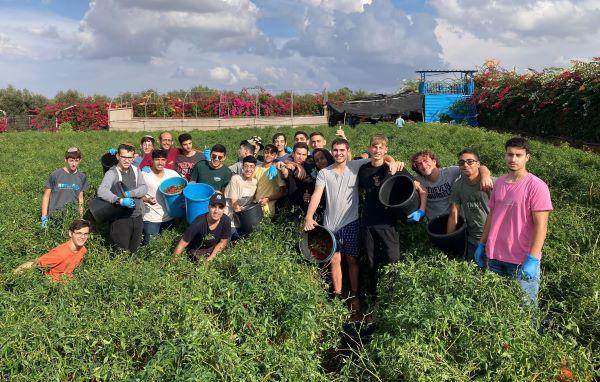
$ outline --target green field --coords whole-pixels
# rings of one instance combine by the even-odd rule
[[[75,213],[67,210],[48,230],[41,230],[39,222],[43,184],[49,173],[63,164],[64,149],[76,145],[84,153],[80,169],[88,175],[93,193],[101,181],[100,154],[124,141],[138,143],[143,134],[102,132],[20,133],[0,134],[0,317],[0,381],[216,380],[297,381],[361,380],[378,381],[467,381],[471,380],[534,381],[557,380],[563,367],[571,369],[575,381],[589,381],[600,377],[600,189],[600,157],[570,148],[532,142],[533,154],[527,168],[549,184],[554,206],[542,263],[540,305],[545,331],[541,336],[532,329],[530,314],[521,306],[519,292],[514,283],[477,270],[474,265],[448,260],[428,243],[423,224],[408,226],[400,223],[401,250],[406,260],[386,269],[381,280],[378,304],[371,307],[376,328],[371,344],[341,360],[337,371],[323,365],[331,364],[331,349],[340,344],[342,325],[349,315],[340,302],[329,300],[317,268],[303,262],[295,249],[298,227],[292,224],[269,223],[206,266],[183,261],[171,263],[169,259],[183,227],[164,235],[131,257],[109,251],[103,227],[98,227],[88,242],[86,260],[69,283],[52,283],[35,270],[14,276],[12,269],[66,240],[66,228]],[[390,137],[390,152],[396,159],[407,161],[412,153],[425,148],[435,150],[444,165],[456,163],[456,153],[466,146],[479,150],[483,162],[496,176],[504,173],[503,144],[510,136],[464,126],[411,124],[401,130],[390,124],[362,125],[346,132],[355,154],[365,149],[371,133],[384,132]],[[259,134],[265,140],[276,132],[275,128],[192,132],[196,146],[225,143],[232,160],[240,140]],[[323,127],[330,142],[336,130]],[[280,129],[291,139],[294,130]]]

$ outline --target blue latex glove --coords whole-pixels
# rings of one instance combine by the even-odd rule
[[[209,148],[205,148],[203,152],[204,157],[206,161],[209,161],[210,159],[211,154],[211,150]]]
[[[482,270],[485,266],[485,244],[479,242],[474,253],[474,260],[477,264]]]
[[[293,151],[293,149],[291,147],[287,146],[285,147],[285,151],[287,154],[291,154]]]
[[[121,206],[129,208],[133,208],[135,207],[135,203],[133,199],[128,197],[124,198],[120,201]]]
[[[131,198],[131,194],[130,191],[125,191],[124,194],[125,198]]]
[[[142,172],[149,173],[151,172],[151,168],[148,166],[146,166],[142,168]]]
[[[411,223],[414,222],[418,222],[425,216],[425,212],[423,210],[419,209],[407,216],[407,222]]]
[[[49,216],[42,216],[41,219],[41,228],[47,228],[49,218],[47,217]]]
[[[271,164],[268,171],[267,175],[269,180],[274,180],[278,173],[278,171],[275,165],[273,164]]]
[[[107,153],[109,153],[111,155],[116,155],[117,153],[117,149],[113,148],[109,148],[107,151]]]
[[[536,258],[530,254],[528,254],[522,266],[521,271],[521,275],[523,279],[528,280],[536,278],[539,278],[540,274],[540,259]]]

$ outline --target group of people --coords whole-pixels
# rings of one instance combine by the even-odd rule
[[[291,149],[284,133],[276,133],[266,146],[257,135],[239,143],[238,161],[229,167],[224,165],[228,155],[225,146],[216,144],[200,153],[194,147],[191,135],[186,133],[179,136],[180,148],[174,148],[171,132],[160,133],[157,149],[153,137],[146,136],[141,139],[142,154],[137,155],[134,145],[125,143],[111,150],[119,162],[106,172],[97,192],[99,198],[128,210],[129,213],[110,222],[110,236],[116,248],[135,252],[142,242],[147,245],[153,237],[173,225],[158,187],[161,182],[172,177],[185,177],[188,181],[209,184],[216,190],[209,202],[208,212],[197,217],[186,229],[174,252],[175,257],[185,252],[192,258],[210,260],[239,237],[237,213],[253,203],[259,203],[265,216],[273,216],[283,209],[291,211],[291,216],[304,217],[304,229],[308,231],[321,224],[337,236],[337,248],[329,264],[333,295],[342,296],[343,282],[342,262],[347,264],[348,296],[353,309],[358,309],[360,254],[365,253],[367,260],[367,293],[375,295],[378,270],[383,266],[400,260],[400,251],[397,215],[379,201],[379,190],[388,178],[400,172],[412,180],[419,195],[419,208],[406,216],[409,223],[447,215],[447,232],[451,233],[458,228],[459,220],[465,222],[467,232],[466,259],[497,274],[518,280],[528,301],[536,302],[539,288],[542,247],[546,236],[548,214],[553,209],[547,184],[526,170],[531,153],[529,142],[517,136],[505,142],[505,157],[508,173],[495,179],[482,163],[476,151],[467,148],[458,153],[456,166],[443,167],[434,152],[427,150],[416,152],[410,160],[414,175],[408,172],[403,163],[388,155],[388,138],[382,134],[373,134],[368,148],[361,156],[353,158],[348,141],[340,129],[329,148],[323,133],[296,131]],[[89,186],[86,176],[77,170],[82,154],[76,147],[65,152],[66,166],[51,173],[46,183],[42,204],[42,226],[46,226],[52,213],[71,202],[79,203],[79,212],[83,213],[83,194]],[[57,280],[63,274],[70,277],[83,258],[90,225],[86,220],[74,220],[69,230],[69,241],[36,260],[22,265],[17,270],[36,266],[48,268],[47,272]]]

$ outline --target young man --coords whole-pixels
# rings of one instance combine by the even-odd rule
[[[274,214],[275,210],[276,201],[282,198],[286,195],[285,186],[285,182],[277,171],[272,176],[269,172],[274,161],[277,155],[277,150],[274,145],[269,144],[265,146],[263,151],[264,157],[264,163],[261,165],[257,165],[254,176],[257,180],[257,188],[255,196],[255,201],[261,204],[265,216],[271,216]]]
[[[490,192],[481,190],[480,160],[478,155],[473,149],[463,149],[458,156],[458,165],[461,172],[461,177],[453,184],[450,199],[451,206],[449,218],[447,222],[447,233],[451,233],[456,230],[459,216],[462,208],[467,229],[467,247],[465,253],[465,259],[472,261],[476,246],[480,239],[489,210],[488,204],[489,200]]]
[[[232,228],[239,228],[239,222],[234,212],[239,212],[245,207],[252,203],[257,189],[257,181],[254,176],[257,161],[255,157],[250,154],[243,159],[242,173],[233,175],[228,185],[225,189],[224,194],[227,200],[227,206],[225,212],[231,220],[232,224]],[[233,236],[237,233],[232,230]]]
[[[553,208],[548,187],[542,180],[527,171],[526,165],[530,158],[530,146],[526,140],[516,136],[505,143],[505,159],[509,172],[497,180],[489,201],[489,212],[480,241],[475,251],[474,258],[478,265],[483,268],[487,257],[489,270],[500,275],[516,279],[530,302],[536,305],[540,279],[540,266],[543,245],[546,237],[549,213]]]
[[[441,168],[440,162],[436,155],[430,150],[425,150],[415,153],[411,159],[413,169],[417,174],[415,178],[427,191],[426,215],[430,220],[445,214],[449,214],[450,210],[450,197],[452,186],[460,174],[460,170],[458,166],[452,166]],[[492,190],[493,184],[488,168],[480,165],[481,182],[481,186],[484,191]]]
[[[69,228],[69,240],[53,249],[44,255],[35,260],[23,264],[14,270],[15,274],[35,266],[45,268],[44,274],[51,276],[54,281],[60,281],[63,276],[73,278],[73,272],[80,264],[83,260],[86,252],[85,244],[89,236],[90,230],[90,225],[89,221],[77,219],[72,222]]]
[[[117,165],[112,167],[106,172],[97,192],[98,197],[110,203],[117,204],[123,207],[130,209],[130,215],[114,220],[110,223],[110,236],[116,247],[134,253],[138,248],[142,239],[143,224],[142,211],[142,198],[147,192],[147,187],[144,178],[140,173],[136,167],[132,165],[135,149],[133,145],[129,144],[121,144],[118,148],[117,157],[118,161]],[[116,195],[113,191],[118,182],[122,182],[127,190],[123,195]]]
[[[359,249],[359,232],[358,209],[359,200],[358,189],[358,170],[369,160],[363,159],[350,161],[349,142],[342,138],[336,138],[332,143],[332,153],[336,163],[319,171],[317,177],[315,189],[312,195],[306,216],[304,229],[308,231],[314,229],[316,223],[314,216],[324,191],[326,192],[326,206],[323,225],[331,231],[335,233],[338,238],[338,250],[334,255],[330,263],[333,291],[335,295],[340,295],[342,291],[342,279],[341,258],[343,254],[348,264],[348,271],[350,280],[351,294],[352,299],[351,304],[353,310],[358,310],[359,303],[357,299],[358,287],[359,265],[358,261]],[[395,163],[391,165],[391,171],[395,172],[398,167]]]
[[[309,144],[308,143],[309,137],[307,133],[303,131],[297,131],[294,135],[294,144],[300,142]]]
[[[181,154],[178,148],[173,147],[173,141],[172,134],[168,132],[164,132],[159,135],[159,140],[160,148],[168,152],[167,160],[165,168],[175,170],[176,163],[177,157]],[[145,155],[139,166],[138,166],[142,171],[149,172],[152,165],[152,158],[151,153]]]
[[[185,231],[174,252],[174,256],[181,254],[186,248],[189,255],[196,260],[206,256],[206,261],[210,261],[214,259],[218,253],[227,247],[231,233],[231,222],[228,216],[224,215],[224,209],[226,205],[225,197],[220,193],[216,193],[209,199],[209,205],[208,212],[197,217]]]
[[[284,161],[291,158],[291,154],[292,150],[287,147],[287,141],[286,136],[282,133],[275,133],[272,138],[272,143],[277,149],[277,155],[276,162],[280,161]]]
[[[323,149],[327,148],[326,147],[326,140],[324,136],[321,132],[314,132],[310,134],[310,145],[312,149],[313,150],[318,148]]]
[[[168,215],[164,198],[162,193],[158,192],[158,188],[161,182],[169,178],[180,177],[180,175],[174,170],[165,169],[166,161],[168,154],[165,150],[160,149],[152,151],[153,165],[150,172],[143,172],[142,175],[147,186],[147,191],[141,200],[144,202],[143,211],[143,244],[147,245],[150,241],[152,237],[171,227],[173,223],[173,217]]]
[[[140,143],[141,151],[140,155],[136,155],[135,159],[134,157],[133,165],[139,168],[139,166],[146,154],[151,154],[154,149],[154,147],[155,141],[153,137],[149,135],[145,135],[147,136],[142,137]]]
[[[256,157],[257,152],[256,149],[256,144],[252,143],[247,140],[240,141],[238,152],[238,162],[234,163],[233,165],[229,166],[229,168],[233,174],[241,174],[242,170],[243,163],[243,159],[248,156],[252,156]],[[257,165],[261,165],[262,162],[257,161]]]
[[[390,264],[398,261],[400,257],[398,232],[396,230],[396,216],[379,201],[379,193],[381,186],[390,175],[390,169],[383,159],[388,151],[388,138],[383,134],[374,134],[370,141],[369,151],[371,155],[370,161],[362,165],[358,172],[358,184],[360,189],[364,191],[364,204],[361,228],[364,247],[368,260],[368,279],[369,283],[368,288],[371,295],[375,296],[379,266]],[[423,189],[420,193],[420,210],[424,212],[427,195]],[[401,174],[414,178],[402,166]],[[411,215],[419,213],[415,211]]]
[[[181,176],[185,178],[189,181],[192,169],[200,160],[204,160],[204,155],[194,149],[191,135],[187,133],[182,133],[184,134],[179,135],[178,140],[181,146],[181,153],[177,157],[175,164],[175,169]]]
[[[197,163],[192,170],[190,177],[190,182],[202,183],[210,185],[217,191],[223,191],[230,181],[232,174],[230,169],[224,166],[224,162],[226,159],[226,148],[220,144],[215,144],[212,148],[210,154],[210,161],[202,160]]]
[[[307,211],[307,204],[304,200],[304,194],[309,190],[313,180],[310,176],[304,165],[308,157],[308,146],[304,143],[298,143],[294,145],[292,156],[292,161],[278,162],[276,165],[281,177],[286,183],[288,195],[288,200],[292,208],[296,208],[301,210],[303,214]]]
[[[71,202],[78,201],[79,207],[79,213],[83,215],[83,192],[88,190],[89,186],[86,175],[78,170],[81,159],[81,152],[77,147],[71,147],[65,153],[65,166],[52,172],[49,176],[44,185],[45,188],[42,199],[41,212],[41,223],[42,227],[46,227],[48,222],[48,216],[53,212],[62,208],[67,204]]]

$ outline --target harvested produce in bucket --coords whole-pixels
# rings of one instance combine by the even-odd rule
[[[179,185],[173,185],[168,187],[163,191],[167,194],[177,194],[181,192],[185,187],[184,183]]]
[[[308,247],[313,258],[318,261],[321,261],[327,258],[333,245],[332,239],[328,232],[324,230],[319,229],[319,230],[316,229],[308,232]]]

